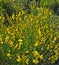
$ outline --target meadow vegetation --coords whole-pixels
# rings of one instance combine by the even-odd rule
[[[43,0],[45,1],[41,0],[40,1],[38,0],[37,1],[35,0],[30,1],[32,0],[0,0],[0,65],[54,65],[54,64],[59,58],[59,17],[58,12],[56,14],[51,7],[53,6],[54,3],[55,5],[55,1],[53,0],[49,1],[51,0]],[[58,10],[58,8],[56,9]],[[58,0],[57,1],[58,3]]]

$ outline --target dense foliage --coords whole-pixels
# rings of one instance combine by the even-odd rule
[[[50,0],[43,0],[45,1],[41,0],[40,1],[38,0],[11,0],[13,1],[9,0],[0,0],[0,65],[54,65],[54,63],[58,60],[59,56],[59,16],[55,14],[54,15],[53,9],[49,8],[52,7],[53,4],[51,4],[56,2],[53,0],[51,0],[51,3]],[[57,1],[58,3],[58,0]]]

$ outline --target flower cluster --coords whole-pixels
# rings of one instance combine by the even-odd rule
[[[13,0],[12,3],[13,3],[15,10],[16,8],[16,13],[12,13],[11,17],[10,15],[9,17],[7,13],[6,12],[7,16],[7,19],[9,23],[9,25],[8,26],[4,25],[8,23],[6,23],[4,24],[6,18],[5,18],[4,14],[1,14],[0,17],[0,60],[2,59],[3,61],[1,62],[6,61],[8,61],[4,63],[6,63],[10,64],[8,63],[10,61],[11,63],[11,65],[36,65],[40,64],[41,65],[43,62],[43,65],[47,62],[51,64],[55,63],[56,60],[58,60],[59,54],[59,25],[58,27],[59,23],[59,17],[54,16],[52,12],[52,11],[47,8],[43,8],[41,7],[32,9],[31,12],[32,13],[27,14],[26,11],[25,11],[21,8],[20,7],[19,5],[18,7],[19,2],[18,5],[16,1],[16,4]],[[32,5],[31,8],[33,8]],[[2,13],[4,12],[2,11],[1,11]]]

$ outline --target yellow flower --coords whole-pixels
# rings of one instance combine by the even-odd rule
[[[33,59],[33,63],[38,64],[39,63],[38,59]]]
[[[15,50],[18,46],[18,42],[14,47]]]
[[[6,42],[10,41],[9,40],[9,36],[6,36],[5,41]]]
[[[21,46],[20,44],[18,47],[18,51],[21,47]]]
[[[2,16],[0,16],[0,19],[2,19]]]
[[[54,41],[56,41],[56,37],[54,37]]]
[[[10,57],[12,55],[9,53],[7,53],[7,57]]]
[[[20,39],[17,41],[21,42],[24,40]]]
[[[55,60],[59,59],[58,58],[58,55],[55,55]]]
[[[19,58],[17,58],[17,62],[20,62],[21,60],[20,56],[16,56]]]
[[[22,14],[26,14],[25,13],[22,9]]]
[[[55,36],[52,42],[54,43],[56,41],[56,37]]]
[[[24,44],[21,42],[18,43],[20,46]]]
[[[13,56],[9,53],[7,53],[7,56],[10,60],[12,57]]]
[[[58,54],[58,50],[56,50],[54,51],[57,56],[58,56],[59,52]]]
[[[7,28],[6,31],[9,31],[11,29]]]
[[[39,58],[42,60],[43,59],[43,55],[41,55],[37,52],[39,51],[35,51],[33,52],[34,56],[34,57]]]
[[[20,42],[17,44],[19,45],[18,49],[20,49],[21,45],[24,45],[22,44],[24,43]]]
[[[16,15],[12,14],[12,18],[14,21],[15,16]]]
[[[29,64],[29,59],[25,59],[27,60],[25,61],[27,65]]]
[[[59,57],[55,55],[51,57],[51,63],[54,63],[58,58]]]
[[[39,27],[38,31],[39,37],[41,34],[40,28]]]
[[[38,51],[34,51],[34,53],[33,51],[34,57],[39,57],[39,55]]]
[[[10,28],[7,28],[6,30],[9,35],[10,33]]]
[[[49,60],[51,60],[50,56],[48,59]]]
[[[26,51],[26,53],[29,53],[29,51]]]
[[[13,42],[10,40],[9,44],[11,48],[13,46]]]
[[[33,45],[36,47],[40,44],[37,42]]]
[[[43,59],[43,55],[41,55],[39,56],[41,60]]]
[[[0,36],[0,43],[3,44],[2,38]]]
[[[22,55],[22,59],[25,60],[26,60],[27,57],[23,54]]]
[[[26,14],[24,17],[24,20],[28,19],[27,18]]]

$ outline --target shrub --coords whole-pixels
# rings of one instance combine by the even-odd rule
[[[3,8],[1,9],[0,22],[0,64],[3,65],[1,64],[8,65],[40,65],[38,64],[43,65],[41,64],[45,65],[49,65],[55,63],[56,60],[57,62],[59,55],[59,18],[58,16],[54,16],[52,12],[52,11],[47,8],[41,8],[43,7],[37,8],[35,6],[31,6],[31,12],[30,14],[26,14],[28,13],[22,9],[17,2],[13,2],[12,0],[12,2],[16,11],[16,14],[12,13],[11,16],[7,16],[9,15],[6,13],[8,22],[11,24],[7,26],[4,24],[3,24],[6,18],[5,18],[4,14],[5,10]]]

